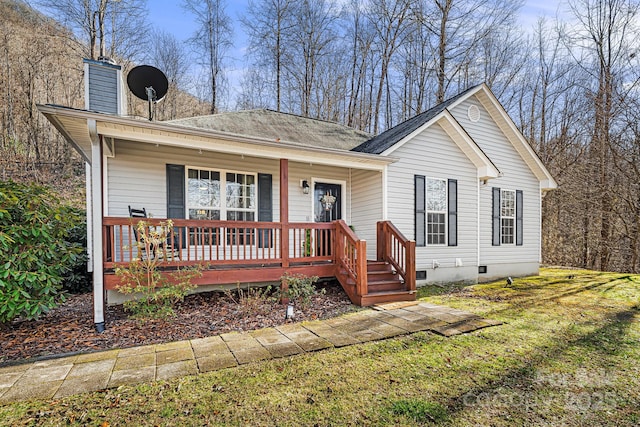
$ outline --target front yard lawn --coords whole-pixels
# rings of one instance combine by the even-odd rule
[[[0,407],[0,425],[29,425],[266,425],[288,426],[397,425],[559,425],[578,426],[589,425],[634,426],[640,424],[640,276],[635,275],[545,268],[539,277],[518,278],[510,287],[505,281],[465,287],[427,287],[420,290],[419,297],[427,301],[467,310],[482,316],[503,321],[503,325],[449,338],[425,333],[249,365],[171,381],[108,390],[51,401],[21,402]]]

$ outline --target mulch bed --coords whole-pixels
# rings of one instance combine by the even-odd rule
[[[100,334],[95,331],[93,320],[93,301],[92,294],[71,295],[63,305],[35,321],[16,321],[8,325],[0,325],[0,365],[70,353],[96,351],[206,337],[233,331],[245,331],[281,325],[293,321],[285,319],[285,306],[265,298],[249,298],[241,302],[237,295],[232,298],[220,292],[209,292],[187,296],[176,308],[176,317],[165,320],[161,319],[139,320],[131,318],[120,306],[106,307],[106,331]],[[326,293],[314,296],[307,307],[295,307],[295,322],[333,317],[357,309],[352,305],[344,291],[337,282],[329,282],[318,286],[325,289]]]

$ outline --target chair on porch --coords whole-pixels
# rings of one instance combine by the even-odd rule
[[[168,236],[165,242],[162,242],[158,245],[152,245],[150,249],[153,254],[159,258],[165,258],[168,260],[172,260],[176,258],[181,259],[181,252],[178,245],[176,244],[175,240]],[[146,210],[144,207],[140,209],[132,208],[129,204],[128,208],[130,217],[143,219],[148,217]],[[133,224],[133,231],[136,242],[141,243],[138,232],[137,223]],[[146,256],[143,252],[142,257]]]

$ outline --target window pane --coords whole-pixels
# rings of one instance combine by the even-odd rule
[[[198,209],[189,209],[189,219],[208,220],[220,220],[220,210]]]
[[[504,244],[514,244],[514,219],[510,218],[501,218],[501,229],[502,237],[501,242]]]
[[[515,192],[508,190],[502,190],[501,197],[501,217],[515,217]]]
[[[447,208],[446,197],[446,181],[438,179],[427,179],[427,211],[445,212]]]
[[[427,244],[445,244],[445,214],[435,213],[427,213]]]

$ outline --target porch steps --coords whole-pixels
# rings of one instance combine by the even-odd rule
[[[352,301],[354,303],[361,306],[369,306],[380,303],[406,301],[413,301],[416,299],[415,292],[408,291],[403,280],[397,273],[389,263],[377,261],[367,261],[367,295],[357,295],[354,281],[346,278],[346,274],[340,274],[339,280]]]

